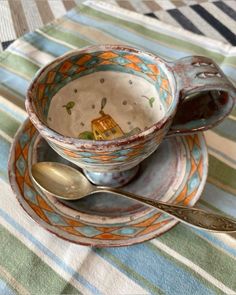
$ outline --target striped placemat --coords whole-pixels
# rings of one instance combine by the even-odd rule
[[[236,45],[236,40],[235,36],[236,32],[236,0],[106,0],[105,2],[131,10],[160,20],[178,27],[182,27],[197,34],[204,35],[209,37]],[[33,31],[56,18],[60,17],[84,0],[2,0],[0,3],[0,51],[6,49],[15,39],[28,32]]]
[[[236,294],[236,244],[235,235],[214,234],[194,229],[180,224],[164,235],[151,241],[138,245],[120,248],[100,249],[75,245],[54,236],[36,224],[21,208],[13,194],[7,180],[7,160],[15,132],[27,116],[24,110],[24,101],[26,90],[34,73],[42,66],[56,57],[74,48],[79,48],[89,44],[108,43],[129,43],[169,59],[174,59],[193,54],[204,55],[213,58],[230,78],[236,80],[236,48],[228,44],[191,33],[180,28],[174,27],[154,19],[97,1],[88,1],[83,5],[71,11],[67,15],[48,25],[19,39],[0,55],[0,201],[0,294],[168,294],[172,295],[191,294]],[[209,175],[207,184],[199,203],[202,207],[231,216],[236,218],[236,142],[236,110],[226,120],[213,130],[205,132],[209,149]]]

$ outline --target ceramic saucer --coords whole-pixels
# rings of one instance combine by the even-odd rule
[[[98,194],[76,201],[70,202],[60,201],[52,195],[43,193],[32,181],[31,172],[31,167],[33,163],[41,161],[58,161],[74,166],[55,153],[41,137],[30,120],[26,120],[18,132],[11,149],[9,161],[9,175],[10,183],[15,194],[22,207],[32,218],[46,229],[60,237],[75,243],[100,247],[124,246],[142,242],[155,237],[165,232],[175,225],[177,221],[165,214],[161,214],[157,210],[149,208],[139,203],[109,194]],[[165,139],[156,152],[141,163],[138,176],[130,183],[122,188],[124,189],[151,198],[178,204],[193,206],[199,198],[205,184],[207,175],[208,160],[206,144],[203,134],[199,133],[194,135],[181,136]]]

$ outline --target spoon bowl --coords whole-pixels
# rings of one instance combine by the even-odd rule
[[[34,179],[40,188],[49,192],[54,195],[58,198],[68,200],[77,200],[86,196],[90,194],[94,191],[94,187],[86,178],[83,174],[71,167],[60,163],[52,162],[41,162],[32,166],[32,174]]]

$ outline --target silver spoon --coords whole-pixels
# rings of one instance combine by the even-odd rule
[[[52,194],[59,199],[70,200],[77,200],[92,194],[100,192],[107,192],[119,195],[130,199],[135,200],[148,206],[153,207],[165,213],[166,213],[182,222],[194,227],[215,232],[236,232],[236,221],[198,208],[188,207],[170,204],[142,197],[116,188],[97,186],[91,184],[83,174],[77,170],[69,166],[60,163],[52,162],[41,162],[33,165],[32,168],[32,175],[35,181],[41,189]]]

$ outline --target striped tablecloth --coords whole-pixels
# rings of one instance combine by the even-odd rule
[[[228,42],[233,45],[236,45],[236,40],[234,36],[236,33],[236,0],[104,0],[108,3],[155,18],[178,27],[182,27],[197,34],[204,35],[224,42]],[[62,16],[69,10],[79,4],[84,0],[0,0],[0,51],[6,49],[15,39],[28,32],[33,31],[38,28],[54,19]]]
[[[65,16],[50,24],[17,40],[5,51],[0,54],[0,200],[0,294],[150,294],[236,294],[236,235],[214,234],[194,229],[180,224],[162,236],[151,241],[138,245],[120,248],[100,249],[75,245],[54,236],[35,223],[23,210],[17,202],[8,183],[7,174],[7,160],[11,143],[15,133],[27,116],[24,110],[24,101],[26,90],[33,75],[39,68],[56,57],[72,49],[98,43],[128,43],[150,51],[170,60],[193,54],[209,56],[215,60],[232,80],[236,79],[236,49],[229,44],[194,34],[151,18],[97,1],[90,1],[71,11]],[[236,110],[225,121],[213,130],[205,133],[209,149],[209,172],[208,181],[199,204],[202,207],[231,216],[236,217]]]

